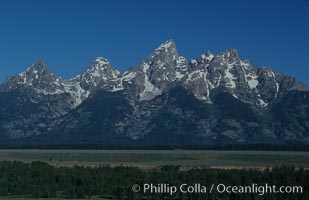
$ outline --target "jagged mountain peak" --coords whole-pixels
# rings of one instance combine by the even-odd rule
[[[192,59],[190,62],[191,65],[196,66],[200,64],[208,64],[213,61],[219,62],[223,62],[227,63],[237,61],[241,61],[239,57],[237,49],[228,49],[230,50],[225,50],[222,52],[218,54],[215,54],[210,51],[208,51],[205,53],[204,53],[195,59]],[[243,61],[246,62],[247,62],[247,60]]]
[[[110,64],[107,58],[102,57],[98,57],[94,60],[94,64],[95,63],[102,65],[109,65]]]
[[[43,68],[47,69],[47,64],[42,60],[37,60],[36,62],[31,65],[31,67],[36,68],[42,68],[45,69]]]
[[[193,60],[190,62],[194,61],[192,62],[197,64],[196,62],[200,63],[204,63],[204,62],[208,63],[211,62],[216,55],[209,51],[207,51],[207,52],[203,54],[195,60]]]
[[[97,57],[82,74],[81,76],[82,78],[85,77],[89,76],[94,77],[100,77],[104,79],[110,77],[116,78],[120,73],[119,71],[114,68],[106,58],[102,57]]]
[[[56,80],[59,81],[63,79],[59,77],[56,77],[53,73],[48,70],[47,66],[44,61],[43,61],[40,60],[33,64],[29,67],[23,72],[12,78],[12,81],[15,80],[17,81],[17,84],[26,84],[32,86],[33,84],[46,83],[52,82]],[[19,80],[22,79],[22,81]]]
[[[174,40],[170,39],[166,41],[159,46],[156,50],[160,51],[161,50],[167,51],[168,49],[173,48],[175,49],[176,48],[176,44]]]
[[[239,59],[238,50],[234,48],[226,50],[225,50],[220,54],[226,57],[231,58]]]
[[[24,88],[30,88],[38,94],[51,95],[57,94],[61,94],[65,93],[64,89],[63,88],[63,83],[66,82],[65,80],[60,77],[55,76],[54,74],[49,71],[46,64],[42,61],[37,61],[37,62],[33,64],[24,71],[21,73],[13,77],[11,77],[2,85],[1,86],[0,90],[3,91],[8,91],[13,89]]]
[[[107,58],[101,57],[97,57],[89,66],[84,72],[85,74],[85,72],[94,71],[103,71],[107,69],[108,68],[114,69],[115,70],[108,60]]]
[[[31,73],[36,74],[50,73],[47,67],[47,66],[44,61],[40,60],[38,61],[37,62],[33,64],[29,67],[23,72],[20,74],[24,74],[28,73],[27,74]]]
[[[176,45],[174,41],[170,39],[163,43],[158,47],[154,50],[155,51],[148,56],[148,62],[150,63],[159,60],[163,62],[166,61],[175,61],[179,56]]]
[[[213,54],[210,56],[212,61],[213,58],[213,61],[217,62],[230,63],[239,62],[242,60],[239,57],[237,49],[227,49],[229,50],[225,50],[220,53],[215,55]]]
[[[76,77],[71,81],[78,82],[82,89],[86,91],[91,91],[93,90],[100,85],[100,87],[106,88],[110,88],[110,81],[115,79],[119,76],[120,72],[114,68],[113,67],[107,59],[103,57],[97,57],[82,74]]]
[[[180,56],[179,55],[174,41],[170,39],[162,44],[151,53],[148,57],[146,61],[141,63],[140,68],[147,76],[147,80],[149,80],[149,84],[151,84],[160,91],[165,89],[168,84],[177,80],[183,77],[187,68],[187,63],[185,58]]]

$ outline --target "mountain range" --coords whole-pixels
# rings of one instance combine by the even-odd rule
[[[195,59],[189,60],[178,54],[174,40],[168,40],[157,48],[137,67],[133,67],[124,72],[120,72],[113,67],[106,58],[97,57],[83,73],[69,80],[58,77],[48,70],[47,66],[43,61],[39,61],[29,67],[23,72],[13,77],[8,78],[0,87],[0,137],[1,143],[22,141],[55,144],[96,144],[119,145],[166,145],[237,144],[309,144],[309,88],[293,78],[281,73],[276,72],[268,67],[254,68],[248,60],[241,60],[236,49],[226,50],[219,54],[205,53]]]

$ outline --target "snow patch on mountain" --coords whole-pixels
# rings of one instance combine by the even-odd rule
[[[259,98],[258,101],[259,101],[259,105],[263,107],[265,107],[269,104],[267,103],[262,99]]]
[[[247,75],[245,75],[249,88],[252,90],[252,89],[256,89],[258,84],[259,84],[258,77],[256,74],[250,73]]]
[[[142,62],[141,66],[142,70],[144,73],[148,73],[148,71],[150,67],[150,65],[148,63]]]
[[[80,83],[76,81],[70,81],[63,83],[63,85],[65,93],[69,93],[73,97],[74,103],[74,107],[76,107],[82,103],[85,99],[87,99],[90,94],[90,91],[87,91],[81,87]]]
[[[144,77],[144,82],[143,86],[144,88],[143,90],[139,95],[141,101],[145,101],[150,100],[157,96],[162,94],[162,91],[154,86],[149,80],[149,78],[146,74]]]
[[[201,57],[202,59],[208,61],[212,61],[215,56],[211,53],[209,52],[206,54],[202,54]]]
[[[270,70],[270,72],[269,72],[273,78],[274,84],[275,82],[276,90],[275,98],[277,98],[277,96],[279,92],[279,85],[277,81],[276,82],[276,77],[274,72]]]
[[[176,79],[179,80],[183,78],[188,72],[188,66],[187,62],[185,58],[181,56],[180,55],[176,61]]]
[[[236,88],[236,84],[234,80],[238,79],[230,72],[234,67],[234,64],[236,63],[231,63],[233,64],[227,64],[227,69],[226,69],[224,78],[228,81],[227,82],[225,85],[227,87],[232,88]]]
[[[210,90],[212,89],[209,83],[209,81],[207,77],[207,70],[203,69],[205,70],[197,70],[192,72],[188,74],[185,82],[187,86],[191,88],[195,97],[201,100],[203,100],[209,103],[211,103],[210,96]]]
[[[111,89],[110,91],[112,92],[121,91],[119,90],[124,90],[125,88],[125,83],[132,84],[133,84],[133,79],[136,78],[137,72],[132,72],[128,71],[124,73],[123,72],[122,76],[121,76],[114,80],[110,80],[116,83],[113,87],[112,91]]]

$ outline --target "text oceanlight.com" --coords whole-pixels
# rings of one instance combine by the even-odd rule
[[[214,184],[207,186],[203,185],[199,183],[193,184],[181,184],[180,186],[176,186],[168,184],[155,184],[149,183],[151,184],[145,184],[141,185],[135,184],[132,187],[133,192],[139,192],[157,194],[167,194],[172,195],[179,192],[182,193],[198,193],[205,194],[214,192],[221,193],[233,193],[237,194],[246,193],[262,195],[267,194],[277,194],[283,193],[287,194],[294,193],[300,194],[303,193],[303,186],[279,186],[266,184],[262,185],[255,184],[249,185],[243,186],[245,185],[236,185]]]

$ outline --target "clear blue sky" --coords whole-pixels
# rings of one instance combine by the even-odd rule
[[[194,58],[208,50],[218,53],[226,49],[237,48],[241,58],[248,58],[254,66],[271,66],[275,71],[289,74],[309,86],[309,1],[303,0],[211,0],[121,0],[0,0],[0,82],[2,82],[9,76],[17,74],[37,60],[44,60],[55,74],[67,78],[80,74],[98,55],[108,58],[114,67],[122,71],[132,66],[137,66],[155,48],[161,43],[170,38],[174,39],[177,45],[179,53],[189,59]]]

